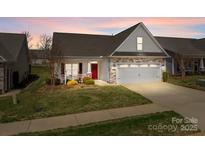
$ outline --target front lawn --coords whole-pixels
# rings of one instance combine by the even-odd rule
[[[117,136],[146,135],[150,135],[154,136],[159,135],[189,135],[194,133],[199,132],[199,130],[195,131],[191,131],[183,130],[183,123],[179,124],[174,123],[172,122],[172,118],[183,118],[182,116],[176,113],[171,111],[167,111],[167,112],[158,113],[132,117],[115,120],[102,122],[91,124],[73,127],[61,129],[52,130],[40,132],[19,134],[22,135],[28,135],[32,136],[36,135],[47,136],[97,136]],[[175,128],[173,127],[171,126],[175,126]]]
[[[19,104],[13,105],[11,97],[6,97],[0,98],[0,123],[22,120],[38,118],[68,114],[74,113],[91,111],[105,109],[122,107],[140,105],[144,104],[151,103],[151,101],[140,95],[125,88],[121,86],[106,86],[102,87],[98,86],[92,86],[76,88],[68,88],[64,86],[58,86],[53,88],[45,85],[45,80],[48,76],[48,69],[44,67],[32,67],[33,74],[38,74],[40,78],[32,83],[32,85],[23,90],[20,94],[17,95],[18,103]]]
[[[182,80],[180,76],[170,76],[168,80],[169,83],[175,84],[177,85],[186,87],[200,90],[204,90],[205,92],[205,87],[200,86],[196,84],[196,81],[199,79],[205,79],[205,75],[189,75],[191,76],[186,76],[184,80]]]

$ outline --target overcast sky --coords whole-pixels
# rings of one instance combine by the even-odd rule
[[[205,18],[137,18],[115,18],[107,17],[103,18],[99,17],[93,18],[89,18],[81,17],[83,18],[76,17],[70,18],[72,17],[66,18],[26,18],[4,18],[0,17],[0,32],[15,32],[20,33],[23,31],[28,31],[32,34],[34,47],[38,41],[41,34],[45,33],[50,35],[54,32],[61,32],[80,33],[103,34],[109,34],[107,35],[115,34],[139,22],[143,22],[146,25],[153,35],[162,36],[182,37],[195,38],[201,38],[205,37]]]

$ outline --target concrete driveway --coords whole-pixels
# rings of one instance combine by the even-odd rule
[[[141,94],[151,100],[155,103],[159,105],[175,111],[186,117],[192,118],[197,118],[199,122],[198,125],[201,130],[205,130],[205,92],[201,91],[174,85],[172,84],[159,82],[159,83],[138,84],[130,84],[122,85],[129,89]]]

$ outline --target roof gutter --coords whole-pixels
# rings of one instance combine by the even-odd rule
[[[127,58],[170,58],[170,55],[169,57],[165,56],[109,56],[109,58],[122,58],[120,57]]]

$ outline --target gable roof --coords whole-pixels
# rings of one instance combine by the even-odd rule
[[[1,62],[5,61],[3,62],[7,61],[5,60],[8,59],[12,58],[12,56],[8,51],[1,43],[0,41],[0,50]]]
[[[52,53],[54,55],[56,54],[55,50],[60,50],[61,57],[62,56],[66,56],[70,57],[74,56],[88,56],[92,57],[117,55],[118,56],[129,56],[122,54],[114,52],[132,32],[140,25],[142,25],[148,33],[149,34],[151,35],[153,40],[164,52],[160,54],[151,53],[149,54],[135,53],[137,54],[127,53],[131,56],[165,56],[169,55],[165,52],[168,51],[168,52],[181,53],[187,55],[205,55],[205,39],[180,38],[172,37],[161,37],[157,36],[153,37],[152,35],[143,23],[139,23],[115,35],[100,35],[86,34],[66,33],[62,33],[54,32],[53,36]],[[55,55],[58,56],[60,55]]]
[[[152,34],[142,22],[141,22],[137,24],[136,27],[135,26],[132,32],[140,26],[144,29],[145,32],[148,36],[153,42],[162,52],[138,52],[140,51],[134,52],[124,52],[114,51],[112,54],[112,56],[156,56],[169,57],[169,55],[167,53],[160,45],[157,41]],[[127,41],[125,40],[129,38],[128,37],[131,33],[123,40],[123,42],[119,45],[118,46],[119,49],[121,45]]]
[[[205,39],[201,39],[185,38],[167,37],[161,37],[157,36],[155,37],[160,44],[166,51],[170,51],[175,53],[179,53],[185,55],[205,55]]]
[[[115,49],[132,33],[139,24],[137,24],[133,26],[113,36],[114,35],[100,35],[86,34],[66,33],[59,33],[55,32],[53,35],[53,44],[52,49],[54,56],[56,50],[60,50],[61,52],[61,56],[106,56],[110,56]]]
[[[25,43],[26,36],[25,35],[25,34],[8,33],[0,33],[0,56],[4,58],[6,61],[11,62],[16,61],[18,57],[20,51],[22,47],[23,43]]]
[[[49,52],[51,51],[45,50],[35,49],[31,49],[29,50],[30,58],[33,59],[48,59],[49,57]]]

